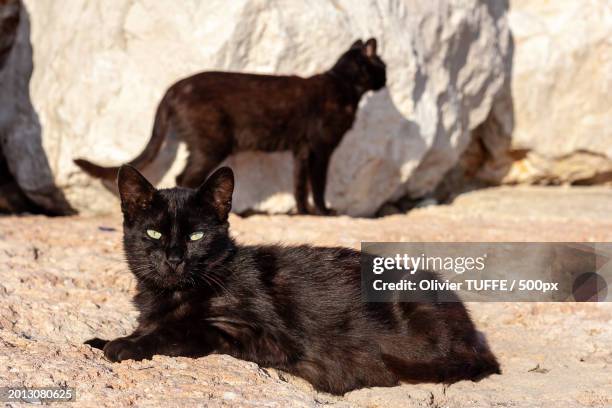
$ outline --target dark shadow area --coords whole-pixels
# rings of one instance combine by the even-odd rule
[[[432,192],[423,197],[414,197],[406,196],[391,204],[397,212],[405,212],[417,207],[446,203],[451,203],[459,194],[479,189],[500,185],[504,177],[509,171],[514,160],[511,150],[511,140],[514,127],[514,109],[511,85],[515,44],[511,31],[509,35],[508,53],[505,63],[506,79],[501,89],[496,96],[487,118],[471,132],[471,140],[460,156],[457,162],[444,176]],[[436,144],[444,142],[436,138],[432,146],[411,177],[422,177],[420,170],[435,167],[438,161],[442,164],[448,158],[437,153]],[[509,11],[509,1],[501,1],[495,4],[487,3],[489,13],[496,21]],[[379,216],[394,210],[388,207],[379,209]]]
[[[45,213],[44,209],[32,202],[21,189],[10,172],[7,165],[4,155],[0,145],[0,212],[5,214],[25,212],[32,213]]]
[[[14,44],[20,19],[20,5],[19,0],[0,0],[0,70],[4,67],[10,51]]]
[[[447,172],[441,182],[432,193],[433,198],[440,202],[449,203],[459,194],[477,189],[498,186],[509,171],[515,159],[511,150],[512,133],[514,128],[514,109],[511,85],[514,44],[512,33],[510,33],[506,80],[501,90],[494,101],[490,112],[486,120],[472,131],[471,140],[455,166]]]
[[[32,50],[30,39],[30,21],[29,16],[22,2],[18,0],[0,0],[0,212],[14,213],[27,212],[55,215],[69,215],[77,213],[69,204],[61,191],[55,186],[52,173],[44,150],[42,146],[41,128],[38,116],[31,103],[29,85],[33,67]]]

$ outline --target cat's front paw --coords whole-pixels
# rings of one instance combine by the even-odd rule
[[[88,345],[94,348],[101,350],[103,350],[106,345],[110,341],[98,338],[93,338],[84,342],[84,344]]]
[[[124,338],[120,338],[109,342],[105,345],[103,350],[106,358],[113,362],[119,362],[130,359],[138,361],[151,358],[152,354],[150,353],[135,340],[129,340]]]

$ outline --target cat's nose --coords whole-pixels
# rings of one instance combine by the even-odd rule
[[[183,256],[182,251],[176,248],[171,248],[173,249],[168,250],[166,256],[166,262],[174,269],[176,269],[183,261]]]
[[[183,260],[182,258],[176,257],[169,257],[166,259],[166,263],[172,267],[174,269],[176,269],[182,264]]]

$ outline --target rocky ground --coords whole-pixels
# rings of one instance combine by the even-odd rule
[[[109,338],[128,333],[134,325],[135,313],[129,301],[135,286],[121,255],[119,214],[102,218],[3,217],[0,221],[0,386],[36,386],[67,385],[77,387],[78,406],[235,406],[304,407],[325,406],[348,407],[498,407],[612,407],[612,304],[512,304],[474,303],[469,305],[478,327],[487,334],[491,346],[500,359],[504,373],[476,383],[463,382],[447,387],[439,385],[416,385],[358,390],[340,398],[316,392],[301,379],[225,356],[213,356],[197,359],[156,357],[151,361],[111,364],[98,352],[81,343],[94,335]],[[506,188],[480,191],[460,196],[452,205],[417,209],[408,214],[375,219],[263,216],[231,219],[233,233],[240,242],[298,242],[359,247],[360,241],[612,241],[612,189]]]

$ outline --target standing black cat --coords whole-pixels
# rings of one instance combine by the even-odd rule
[[[170,87],[158,107],[151,139],[143,152],[129,164],[142,170],[154,160],[169,132],[174,132],[179,139],[186,142],[189,153],[186,166],[176,180],[179,186],[195,188],[229,155],[241,151],[291,151],[294,158],[294,191],[298,214],[308,214],[307,198],[309,181],[317,214],[329,214],[324,198],[328,165],[331,155],[347,131],[352,127],[360,98],[366,91],[382,89],[386,82],[386,66],[376,53],[376,40],[372,38],[365,43],[357,41],[340,58],[332,68],[324,73],[307,78],[295,76],[278,76],[217,72],[204,72],[182,80]],[[117,174],[118,167],[101,167],[80,158],[74,162],[92,176],[113,181]]]
[[[124,247],[129,266],[136,278],[138,292],[133,301],[140,312],[137,329],[128,336],[109,341],[94,338],[86,343],[104,350],[105,356],[112,361],[148,359],[155,354],[198,357],[213,353],[221,353],[283,370],[306,379],[319,390],[340,394],[362,387],[396,385],[400,381],[452,382],[464,379],[476,380],[500,370],[494,356],[480,339],[462,303],[369,303],[361,300],[360,252],[343,248],[329,248],[237,245],[228,233],[228,217],[233,189],[233,172],[227,167],[219,169],[197,190],[179,188],[156,190],[135,168],[124,166],[119,170],[118,181],[124,217]]]

